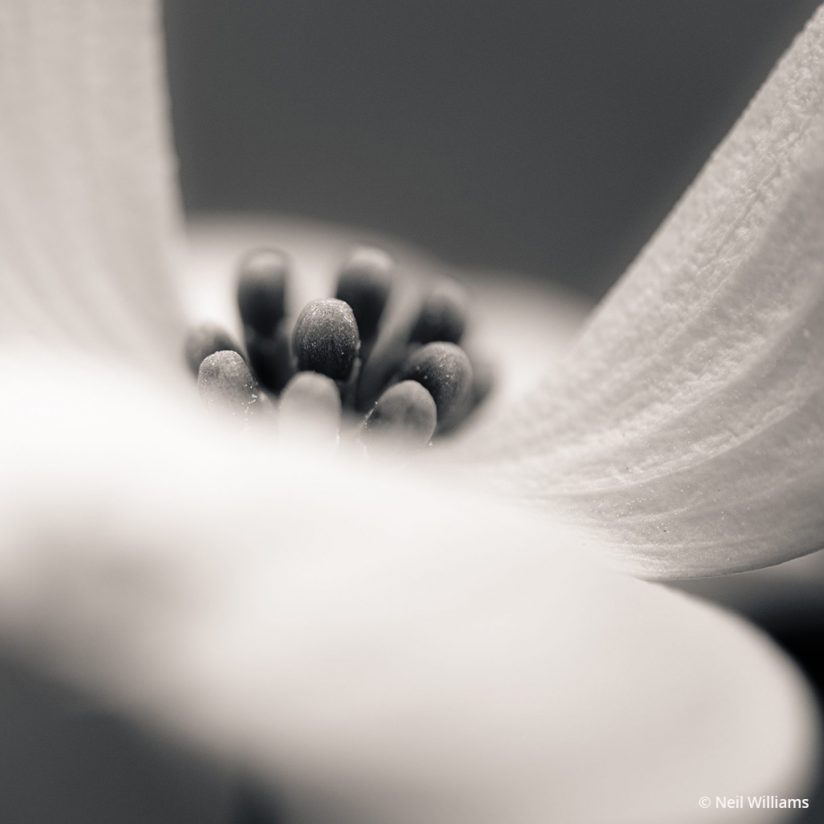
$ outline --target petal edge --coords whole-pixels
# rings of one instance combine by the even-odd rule
[[[591,320],[564,367],[516,413],[516,423],[502,421],[477,451],[522,499],[564,508],[613,543],[617,562],[637,574],[655,578],[696,577],[771,565],[824,546],[824,369],[824,89],[824,9],[819,9],[677,206]]]

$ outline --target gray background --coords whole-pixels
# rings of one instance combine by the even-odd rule
[[[175,120],[187,203],[192,210],[266,209],[339,221],[388,232],[416,242],[454,263],[518,269],[558,279],[595,295],[603,291],[625,267],[720,139],[817,3],[807,0],[495,0],[169,0],[167,10]]]

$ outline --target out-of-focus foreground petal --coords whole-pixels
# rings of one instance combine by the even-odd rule
[[[779,562],[824,546],[824,369],[824,11],[820,8],[686,195],[591,321],[560,375],[476,443],[480,453],[497,457],[496,471],[525,498],[566,508],[606,533],[620,563],[644,577],[675,578],[731,572]]]
[[[2,341],[30,335],[124,352],[141,359],[169,363],[170,348],[177,354],[181,332],[177,296],[170,273],[174,264],[171,251],[178,221],[177,196],[167,123],[167,104],[157,2],[150,0],[4,0],[0,8],[0,333]]]
[[[233,432],[122,370],[18,355],[0,362],[5,391],[17,401],[0,409],[0,521],[0,626],[7,642],[137,717],[145,718],[279,781],[299,815],[321,804],[335,821],[447,824],[478,823],[751,821],[772,820],[780,811],[701,811],[698,797],[741,794],[803,795],[818,728],[812,701],[794,668],[774,646],[738,619],[664,588],[606,572],[581,546],[581,537],[453,486],[449,478],[421,477],[350,457],[317,465],[305,452],[272,451],[264,434]],[[35,378],[48,363],[54,376],[48,405],[40,402]]]

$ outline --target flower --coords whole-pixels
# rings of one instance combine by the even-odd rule
[[[299,813],[368,822],[707,821],[699,796],[802,792],[815,745],[813,702],[795,670],[766,640],[736,618],[625,572],[662,579],[725,573],[778,562],[819,548],[824,528],[818,499],[822,488],[822,289],[824,12],[818,13],[675,211],[595,316],[558,372],[527,400],[514,402],[431,461],[405,465],[328,457],[209,419],[195,403],[177,365],[187,299],[173,278],[178,221],[167,138],[154,3],[144,0],[7,0],[2,13],[0,252],[3,404],[0,484],[0,628],[7,643],[119,708],[276,778]],[[299,271],[312,271],[325,246],[310,237]]]

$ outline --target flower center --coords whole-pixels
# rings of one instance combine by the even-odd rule
[[[243,347],[220,325],[203,324],[188,332],[185,354],[206,405],[227,408],[242,418],[272,415],[276,403],[282,418],[318,412],[340,428],[341,422],[365,442],[393,438],[411,446],[423,446],[460,426],[488,395],[492,385],[490,370],[471,360],[460,344],[469,318],[466,292],[456,282],[444,279],[431,286],[404,327],[392,330],[386,310],[398,282],[393,259],[380,248],[356,247],[338,273],[334,298],[311,300],[293,320],[286,311],[291,272],[290,257],[276,249],[252,250],[239,263],[236,280],[237,305],[243,328]]]

